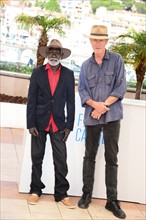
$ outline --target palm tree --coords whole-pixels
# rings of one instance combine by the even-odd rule
[[[53,30],[55,31],[62,36],[63,35],[66,33],[63,30],[64,26],[66,26],[70,27],[71,23],[70,22],[67,18],[63,17],[58,17],[60,18],[54,17],[51,14],[43,16],[30,16],[23,14],[22,14],[17,17],[16,16],[16,21],[20,23],[23,27],[27,29],[30,28],[39,28],[40,32],[40,36],[38,41],[37,56],[37,66],[43,65],[45,58],[41,56],[41,55],[39,52],[39,48],[43,46],[47,46],[48,40],[49,42],[48,32],[49,30]]]
[[[136,86],[136,92],[135,99],[140,99],[141,91],[145,74],[146,72],[146,32],[144,31],[136,32],[133,28],[132,31],[129,33],[121,35],[117,37],[114,43],[110,48],[112,50],[121,54],[125,62],[125,63],[133,65],[134,69],[136,73],[136,77],[137,81]]]
[[[5,6],[10,4],[10,0],[0,0],[0,6]]]
[[[3,6],[1,7],[5,6],[5,1],[3,0],[0,1],[0,6]]]

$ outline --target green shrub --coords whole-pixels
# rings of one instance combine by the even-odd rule
[[[134,80],[127,82],[127,88],[136,88],[136,83],[138,83]],[[146,78],[143,82],[142,89],[146,89]]]
[[[32,67],[26,65],[22,63],[16,62],[15,63],[13,62],[0,61],[0,70],[2,70],[14,72],[26,74],[31,74],[32,72],[32,68],[33,70],[34,66],[30,66]]]

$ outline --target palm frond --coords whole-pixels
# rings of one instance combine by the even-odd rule
[[[120,53],[123,58],[126,64],[127,63],[133,63],[134,67],[139,65],[139,62],[140,64],[142,59],[143,61],[146,57],[146,32],[142,31],[141,32],[137,32],[133,29],[132,28],[132,32],[120,35],[116,38],[114,43],[115,44],[111,45],[110,49],[115,52]]]

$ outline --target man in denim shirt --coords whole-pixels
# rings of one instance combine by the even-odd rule
[[[125,218],[126,216],[124,212],[121,208],[118,200],[117,199],[117,170],[118,172],[117,156],[119,149],[118,144],[120,129],[120,121],[123,117],[123,112],[121,100],[122,100],[126,91],[126,82],[124,62],[120,54],[110,52],[105,48],[109,38],[107,31],[107,27],[102,25],[94,25],[91,30],[91,33],[89,37],[93,52],[92,56],[84,62],[83,62],[79,79],[78,89],[82,105],[85,109],[84,122],[86,130],[86,134],[85,153],[83,165],[83,194],[77,205],[81,208],[88,208],[92,195],[94,180],[95,160],[98,148],[100,135],[101,131],[103,131],[105,150],[105,178],[107,201],[105,208],[113,213],[117,218]]]

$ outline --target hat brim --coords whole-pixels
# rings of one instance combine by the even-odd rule
[[[72,51],[66,48],[58,47],[53,47],[56,48],[61,49],[61,50],[63,54],[61,58],[62,59],[64,59],[70,56],[71,52]],[[53,46],[48,47],[50,46],[42,46],[44,47],[40,47],[39,51],[41,55],[45,58],[47,58],[47,52],[48,48],[52,48]]]
[[[88,35],[84,34],[84,36],[89,38],[92,39],[97,39],[101,40],[99,39],[103,40],[106,39],[104,40],[109,39],[111,38],[108,36],[102,36],[92,35]]]

